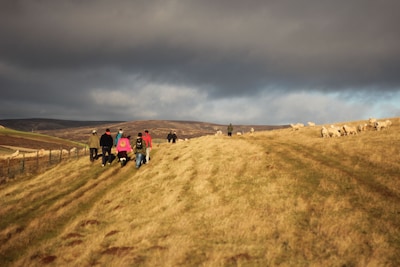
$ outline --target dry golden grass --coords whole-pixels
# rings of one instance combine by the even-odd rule
[[[29,180],[17,180],[2,186],[0,192],[0,266],[151,266],[400,266],[400,240],[400,134],[400,119],[395,117],[392,128],[381,132],[371,131],[354,136],[326,139],[320,138],[319,127],[305,127],[296,132],[289,129],[277,130],[239,136],[206,136],[174,144],[160,143],[154,148],[151,163],[137,170],[131,161],[123,169],[116,163],[103,169],[98,161],[93,165],[85,158],[62,164]]]

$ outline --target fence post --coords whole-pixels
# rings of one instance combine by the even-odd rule
[[[8,158],[7,161],[7,177],[10,178],[10,158]]]
[[[49,151],[49,165],[51,165],[51,148]]]
[[[39,150],[37,150],[36,159],[36,170],[38,173],[39,167]]]
[[[21,169],[20,173],[23,174],[24,173],[25,165],[25,153],[23,153],[23,156],[21,165]]]

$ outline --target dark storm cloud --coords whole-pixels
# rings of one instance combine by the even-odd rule
[[[4,101],[21,101],[21,93],[26,102],[32,101],[42,104],[48,104],[83,106],[89,110],[92,91],[104,88],[130,93],[131,90],[138,90],[137,81],[181,88],[192,88],[206,93],[205,99],[221,99],[259,96],[267,92],[295,93],[305,91],[327,93],[338,93],[364,99],[370,94],[379,95],[399,91],[400,77],[398,73],[400,62],[399,1],[326,1],[322,0],[292,1],[281,0],[267,1],[85,1],[18,0],[0,2],[0,85]]]

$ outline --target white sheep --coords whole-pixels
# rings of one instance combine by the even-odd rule
[[[358,132],[366,131],[368,124],[361,124],[357,126],[357,128]]]
[[[329,133],[327,128],[323,126],[321,129],[321,134],[322,138],[330,137]]]
[[[328,128],[328,132],[330,137],[340,137],[341,135],[341,128],[339,127],[337,127],[333,125],[332,124],[330,128]]]
[[[308,126],[313,127],[315,126],[315,123],[313,122],[308,122],[308,124],[307,122]]]
[[[344,134],[346,135],[350,135],[352,134],[357,135],[357,131],[355,127],[345,125],[343,126]]]
[[[374,118],[369,118],[369,120],[368,121],[370,126],[375,126],[375,122],[376,122],[378,121]]]
[[[214,135],[218,136],[223,134],[221,130],[216,131],[216,134]]]
[[[383,130],[381,129],[389,128],[391,126],[392,122],[389,120],[385,120],[387,121],[376,121],[374,124],[375,129],[378,131]]]
[[[290,124],[290,125],[292,128],[292,130],[298,130],[303,127],[304,127],[304,124],[300,123],[296,123],[298,124]]]

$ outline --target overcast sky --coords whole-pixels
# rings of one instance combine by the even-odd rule
[[[258,0],[162,0],[158,1],[146,0],[68,0],[14,0],[0,2],[0,118],[46,118],[76,120],[190,120],[219,123],[254,124],[270,125],[312,121],[321,124],[325,123],[400,116],[400,1],[396,0]]]

